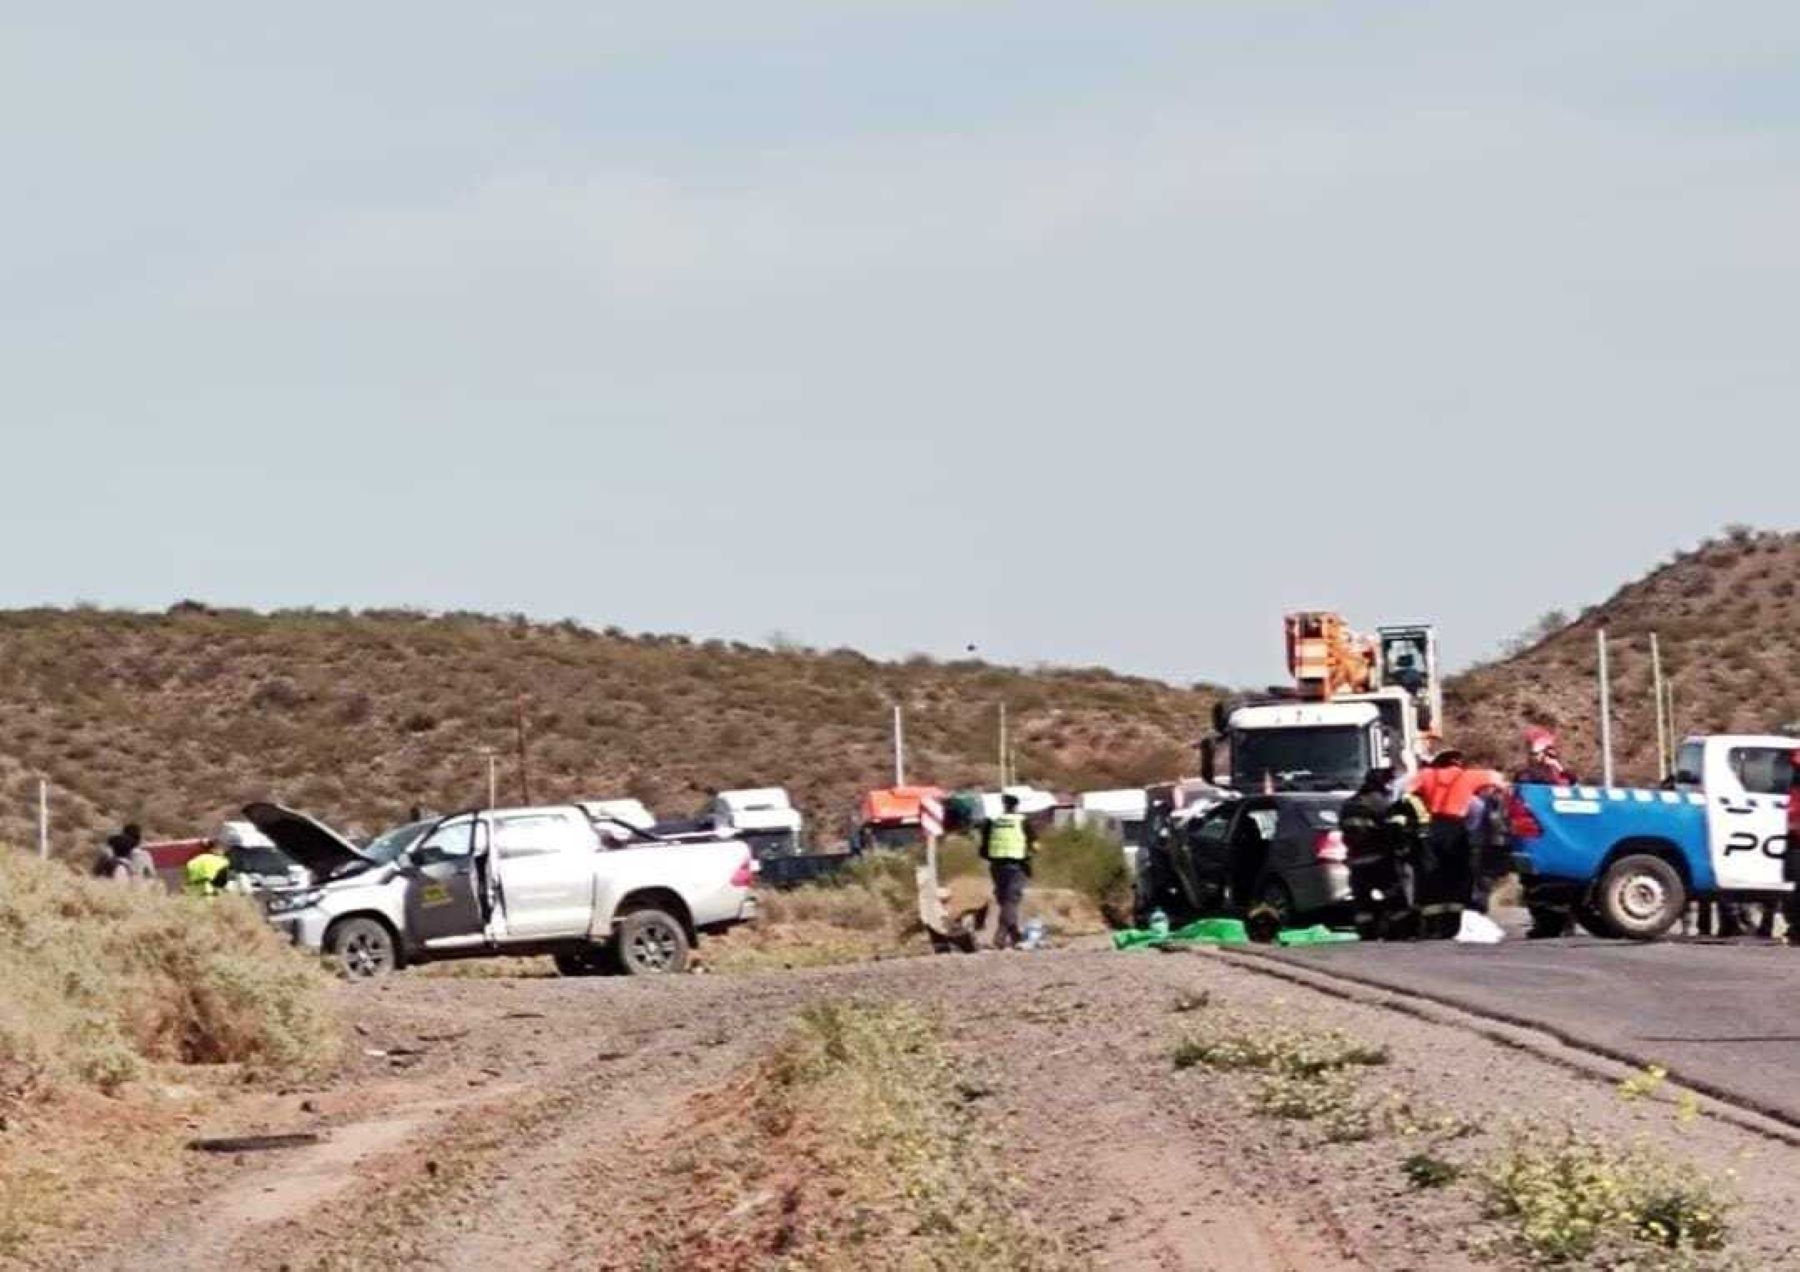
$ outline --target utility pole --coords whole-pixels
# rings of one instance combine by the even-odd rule
[[[47,778],[41,777],[38,780],[38,845],[40,859],[47,859],[49,852],[49,813],[48,792],[49,786]]]
[[[1657,634],[1653,631],[1650,635],[1650,642],[1658,753],[1659,781],[1667,778],[1671,761],[1661,659]]]
[[[1676,725],[1675,704],[1673,683],[1672,678],[1665,681],[1666,707],[1666,715],[1670,753],[1673,760],[1677,747],[1678,730]]]
[[[515,714],[517,755],[519,765],[522,799],[524,806],[530,806],[532,802],[526,734],[524,698],[522,694],[516,698],[516,710]]]
[[[1006,704],[1002,701],[999,706],[998,761],[1000,780],[1000,786],[1003,790],[1009,783],[1008,774],[1008,753]]]
[[[493,747],[488,746],[481,749],[486,761],[487,787],[487,808],[491,809],[497,806],[497,752]]]
[[[896,788],[905,786],[903,715],[901,705],[895,704],[892,710],[892,729],[894,768],[894,781]]]
[[[1603,784],[1610,789],[1614,784],[1614,770],[1610,702],[1610,692],[1607,630],[1602,625],[1597,631],[1599,698],[1600,717],[1599,726],[1603,771]]]

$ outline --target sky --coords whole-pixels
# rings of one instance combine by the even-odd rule
[[[1453,665],[1486,655],[1549,608],[1579,609],[1731,522],[1793,529],[1800,357],[1800,7],[1775,2],[1418,4],[819,0],[254,5],[71,3],[0,14],[0,335],[6,483],[0,604],[335,606],[486,610],[707,636],[1026,663],[1095,664],[1172,679],[1258,684],[1281,678],[1281,614],[1334,607],[1358,624],[1434,620]]]

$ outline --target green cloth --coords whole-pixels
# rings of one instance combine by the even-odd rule
[[[1203,918],[1160,936],[1150,929],[1123,929],[1112,933],[1115,950],[1169,944],[1246,944],[1248,939],[1243,922],[1233,918]]]
[[[1244,922],[1233,918],[1203,918],[1160,936],[1150,929],[1123,929],[1113,932],[1112,940],[1115,950],[1146,948],[1169,945],[1214,944],[1245,944],[1249,942]],[[1358,941],[1356,933],[1335,931],[1321,924],[1305,928],[1281,929],[1276,940],[1282,946],[1325,944]]]

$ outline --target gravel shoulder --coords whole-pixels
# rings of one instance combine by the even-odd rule
[[[1498,1148],[1513,1126],[1576,1126],[1622,1143],[1640,1139],[1716,1175],[1735,1172],[1734,1252],[1752,1267],[1790,1262],[1800,1250],[1800,1150],[1682,1107],[1673,1089],[1628,1101],[1612,1083],[1475,1032],[1273,978],[1213,955],[1066,951],[904,959],[866,965],[659,981],[400,977],[379,986],[342,986],[337,995],[362,1049],[351,1072],[325,1088],[222,1100],[196,1134],[319,1131],[320,1145],[220,1160],[193,1153],[180,1182],[145,1198],[141,1214],[101,1222],[29,1262],[114,1268],[596,1267],[631,1266],[617,1234],[655,1219],[678,1182],[659,1155],[705,1103],[749,1079],[804,1006],[845,997],[906,1000],[933,1009],[967,1083],[969,1106],[1024,1187],[1025,1205],[1078,1266],[1187,1269],[1454,1268],[1514,1263],[1469,1187],[1416,1190],[1399,1168],[1416,1141],[1393,1129],[1356,1142],[1327,1143],[1313,1123],[1258,1116],[1246,1075],[1174,1067],[1171,1050],[1182,1038],[1215,1034],[1237,1016],[1344,1031],[1391,1057],[1358,1079],[1367,1098],[1452,1116],[1468,1128],[1440,1150],[1471,1165]]]

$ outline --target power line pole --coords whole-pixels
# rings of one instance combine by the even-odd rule
[[[526,737],[525,710],[523,695],[516,697],[516,711],[515,715],[517,754],[519,764],[522,799],[525,806],[531,806],[532,802]]]
[[[1007,719],[1006,705],[1003,700],[999,705],[998,761],[1000,786],[1003,790],[1009,783],[1008,774],[1008,764]]]
[[[1668,734],[1666,705],[1658,635],[1653,631],[1650,635],[1650,643],[1657,738],[1659,781],[1668,778],[1671,746]]]
[[[1610,702],[1610,692],[1607,631],[1602,625],[1597,632],[1599,695],[1600,720],[1599,725],[1603,772],[1603,784],[1610,789],[1614,784],[1614,770]]]
[[[497,752],[493,747],[488,746],[481,749],[486,761],[487,791],[487,807],[491,809],[497,806]]]

